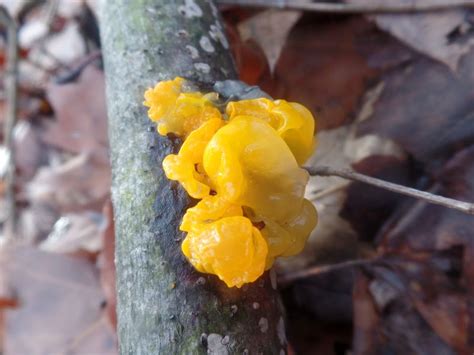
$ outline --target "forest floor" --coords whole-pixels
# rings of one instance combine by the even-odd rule
[[[114,239],[110,186],[111,181],[104,80],[96,1],[47,1],[29,2],[2,0],[17,20],[19,45],[18,110],[11,146],[6,145],[7,130],[1,130],[0,161],[0,222],[17,226],[11,241],[0,248],[0,347],[5,354],[116,354]],[[259,86],[273,97],[299,102],[309,108],[317,118],[317,147],[307,166],[326,165],[337,168],[349,167],[361,173],[464,201],[474,201],[474,13],[465,7],[441,11],[395,14],[336,14],[221,5],[221,9],[234,56],[243,82]],[[474,352],[474,220],[473,216],[336,177],[312,177],[306,193],[318,208],[319,222],[302,254],[277,263],[281,293],[286,307],[290,354],[466,354]],[[7,31],[2,27],[0,46],[2,78],[7,77]],[[5,124],[8,101],[7,85],[1,85],[0,123]],[[15,180],[9,182],[10,152],[14,149]],[[296,271],[307,270],[303,276],[293,277]],[[13,202],[17,214],[8,213]],[[13,195],[8,193],[9,183],[13,183]],[[346,3],[359,4],[362,0],[350,0]],[[336,265],[328,268],[314,268],[323,265]]]

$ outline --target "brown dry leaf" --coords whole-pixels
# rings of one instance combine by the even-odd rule
[[[374,305],[372,297],[369,291],[369,279],[363,273],[357,273],[355,277],[353,289],[353,313],[354,323],[353,346],[354,355],[376,355],[375,351],[379,339],[378,335],[379,323],[380,318]]]
[[[301,16],[301,12],[289,10],[266,10],[242,22],[238,25],[238,29],[243,42],[247,41],[251,38],[256,41],[258,45],[262,48],[266,56],[271,73],[273,71],[281,52],[282,48],[286,41],[289,32],[294,25]]]
[[[73,83],[62,85],[52,83],[48,85],[47,94],[55,113],[56,121],[50,124],[42,136],[45,142],[52,145],[70,152],[77,153],[94,151],[98,149],[103,150],[108,145],[107,130],[107,119],[105,97],[104,77],[102,72],[90,64],[81,74],[77,83]]]
[[[37,202],[39,203],[32,202],[29,207],[19,210],[18,230],[17,232],[21,239],[23,241],[28,244],[34,244],[44,239],[51,231],[55,222],[59,217],[59,212],[48,202]]]
[[[270,70],[265,55],[254,39],[248,39],[247,41],[243,41],[234,24],[229,19],[226,27],[226,31],[239,74],[239,79],[250,85],[257,85],[269,79],[270,75]],[[231,16],[228,13],[227,16]]]
[[[86,49],[80,29],[79,25],[73,21],[67,21],[64,25],[60,32],[50,34],[45,37],[44,41],[37,41],[36,43],[32,43],[32,47],[29,51],[29,58],[40,67],[50,70],[53,70],[57,68],[59,63],[64,65],[72,62],[82,57],[86,54]]]
[[[30,19],[22,26],[20,28],[18,35],[18,39],[19,47],[23,49],[29,49],[43,39],[48,35],[49,29],[46,16],[37,16],[37,17]]]
[[[379,254],[383,259],[383,264],[366,270],[370,280],[369,288],[372,301],[366,298],[365,302],[373,302],[373,307],[377,308],[381,315],[376,334],[357,334],[359,330],[356,326],[356,336],[361,340],[359,348],[354,349],[356,353],[373,354],[383,353],[383,349],[391,349],[396,352],[428,354],[468,354],[474,351],[473,333],[474,317],[472,302],[474,295],[474,244],[471,239],[474,232],[474,222],[471,216],[449,209],[417,201],[409,207],[403,206],[381,230]],[[474,201],[474,145],[458,153],[439,171],[435,182],[430,191],[441,195],[463,200]],[[368,345],[376,343],[383,335],[384,341],[369,352],[362,352]],[[355,325],[364,320],[356,318],[365,316],[361,313],[356,311]]]
[[[83,210],[88,208],[100,211],[104,202],[109,195],[110,185],[110,170],[108,157],[83,153],[71,159],[62,165],[54,167],[46,167],[39,169],[38,173],[26,187],[26,196],[29,201],[38,204],[43,203],[54,207],[61,212],[71,212]]]
[[[45,240],[39,245],[39,249],[47,252],[64,253],[74,253],[84,251],[90,253],[96,253],[102,250],[103,245],[102,234],[106,227],[107,223],[102,214],[90,211],[79,213],[72,213],[63,215],[56,222],[51,232]]]
[[[100,276],[102,286],[106,300],[106,312],[109,321],[115,330],[117,326],[116,302],[116,281],[115,258],[115,234],[113,212],[113,207],[111,202],[109,199],[104,207],[103,212],[107,219],[108,224],[102,235],[104,246],[99,258]]]
[[[377,75],[377,70],[370,68],[365,58],[359,49],[359,41],[366,38],[372,38],[376,27],[362,18],[348,17],[334,18],[307,14],[302,17],[292,29],[284,46],[275,69],[274,75],[277,86],[268,90],[272,96],[302,103],[311,110],[318,120],[318,130],[335,128],[351,122],[355,116],[360,100],[371,81]]]
[[[12,283],[12,278],[7,269],[0,266],[0,311],[3,312],[5,308],[13,308],[17,307],[19,302],[18,297]],[[4,243],[0,247],[0,260],[7,262],[12,259],[8,249],[4,247]],[[1,328],[0,333],[4,331]],[[0,327],[3,328],[3,323]]]
[[[370,78],[375,79],[379,70],[389,68],[407,60],[407,55],[397,56],[395,60],[386,61],[384,52],[399,53],[400,49],[373,25],[360,18],[346,17],[335,19],[328,19],[312,16],[308,16],[301,19],[291,32],[277,68],[278,90],[285,86],[287,93],[275,96],[305,103],[317,116],[317,138],[318,142],[315,153],[306,165],[328,165],[339,168],[348,168],[351,164],[374,154],[401,159],[405,159],[402,151],[391,141],[371,133],[360,137],[356,136],[357,127],[361,124],[372,114],[374,106],[383,90],[383,83],[368,89]],[[340,215],[346,196],[348,181],[335,177],[323,178],[315,177],[310,179],[305,195],[315,204],[319,215],[318,225],[311,235],[304,251],[296,257],[279,261],[280,268],[286,271],[302,268],[315,263],[331,263],[357,257],[367,252],[365,245],[360,245],[356,231]],[[315,113],[317,107],[323,108]],[[371,68],[378,66],[377,70]]]
[[[383,249],[393,251],[406,249],[411,250],[435,250],[446,249],[458,245],[469,246],[474,232],[474,219],[469,215],[450,209],[425,203],[417,200],[412,206],[403,208],[402,215],[393,216],[392,221],[388,221],[384,231],[380,236],[380,244]],[[474,201],[474,145],[456,154],[443,168],[438,171],[435,182],[429,190],[434,193],[464,201]]]
[[[462,61],[459,68],[459,75],[454,75],[447,67],[428,59],[419,57],[406,66],[405,70],[390,71],[382,78],[384,86],[383,90],[369,118],[360,125],[360,134],[366,134],[371,133],[378,134],[394,140],[415,157],[419,161],[425,164],[429,170],[434,171],[458,150],[474,142],[474,102],[472,98],[472,89],[474,82],[474,49]]]
[[[357,233],[359,241],[363,241],[372,242],[383,224],[391,215],[399,204],[407,198],[405,196],[388,191],[358,182],[352,182],[348,187],[346,193],[346,198],[339,214],[344,220],[349,222],[352,227]],[[381,155],[373,154],[351,165],[354,170],[363,174],[406,186],[412,186],[414,183],[414,178],[408,158],[392,155]]]
[[[380,264],[366,269],[364,273],[369,282],[365,286],[366,293],[354,298],[355,316],[355,346],[354,350],[356,354],[379,354],[384,352],[423,354],[465,354],[472,353],[473,347],[468,342],[469,327],[468,299],[464,288],[454,273],[459,271],[457,264],[458,254],[454,249],[437,253],[424,253],[401,256],[386,255]],[[366,320],[367,314],[377,314],[372,321],[376,324],[369,333],[362,325]],[[361,287],[360,283],[363,276],[359,274],[356,280],[356,287]]]
[[[6,312],[5,329],[5,354],[16,354],[47,355],[54,354],[95,354],[108,355],[117,354],[114,335],[103,317],[102,307],[103,297],[96,268],[88,262],[82,259],[41,252],[30,248],[19,248],[10,251],[11,257],[8,263],[3,260],[2,267],[9,270],[12,282],[20,300],[20,307]]]
[[[27,121],[20,121],[15,125],[13,133],[14,135],[15,163],[19,176],[23,181],[31,179],[35,174],[45,157],[45,153],[40,141],[37,130]]]
[[[0,0],[0,4],[6,8],[10,14],[16,16],[21,9],[22,5],[22,1],[12,0]]]
[[[346,269],[319,275],[301,280],[282,290],[282,297],[286,306],[287,316],[287,330],[290,344],[294,347],[296,354],[322,354],[329,355],[344,354],[350,349],[352,328],[352,305],[351,301],[352,277],[352,270]]]
[[[410,286],[409,293],[417,310],[423,318],[432,328],[437,335],[457,352],[462,353],[468,352],[472,353],[474,350],[474,345],[469,346],[468,340],[470,317],[468,310],[468,296],[460,283],[454,277],[452,278],[445,274],[454,271],[459,271],[454,268],[442,270],[446,273],[438,272],[436,263],[423,261],[419,263],[402,261],[400,269],[404,271],[408,285]],[[459,256],[450,258],[438,258],[438,262],[447,260],[448,263],[455,263],[459,260]]]
[[[418,51],[434,59],[447,65],[452,71],[456,71],[460,60],[470,49],[474,43],[474,38],[467,35],[472,32],[473,28],[468,11],[464,9],[452,9],[454,10],[440,11],[428,13],[390,14],[381,14],[373,16],[374,20],[380,28],[390,33],[409,46]],[[349,3],[358,4],[369,4],[380,5],[380,0],[348,0]],[[417,1],[409,0],[387,0],[383,3],[390,6],[390,3],[398,4],[402,3],[413,4]],[[434,4],[442,2],[439,0],[417,0],[425,4],[429,2]]]
[[[327,323],[321,322],[321,320],[302,313],[289,315],[287,322],[287,330],[292,351],[288,350],[288,355],[300,355],[298,354],[309,355],[316,354],[331,355],[348,354],[350,349],[351,337],[351,325],[337,323],[335,322]],[[311,301],[315,302],[315,298]]]
[[[410,295],[406,290],[410,287],[399,273],[394,272],[390,267],[378,267],[362,274],[358,274],[355,281],[354,302],[354,334],[353,351],[355,355],[406,354],[435,355],[433,354],[453,355],[458,353],[452,349],[438,336],[417,311]]]
[[[15,186],[21,189],[25,183],[33,177],[41,163],[45,158],[45,153],[42,145],[39,139],[38,133],[28,121],[21,120],[14,126],[13,133],[13,138],[15,159],[16,175]],[[4,145],[0,145],[0,195],[4,196],[5,184],[5,177],[10,155],[9,151]],[[6,217],[5,201],[3,197],[0,200],[0,221],[4,221]]]

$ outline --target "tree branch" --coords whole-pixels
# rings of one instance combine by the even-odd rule
[[[398,4],[384,4],[382,0],[376,4],[357,4],[318,2],[301,0],[298,1],[290,0],[217,0],[218,4],[236,5],[254,7],[266,7],[282,9],[310,11],[324,13],[357,14],[380,13],[403,13],[433,11],[440,11],[462,7],[474,7],[474,0],[447,0],[443,2],[440,1],[436,3],[421,0],[416,2],[406,3],[401,2]]]
[[[7,240],[14,237],[16,229],[16,214],[15,193],[14,189],[15,185],[15,157],[13,135],[13,131],[15,124],[17,115],[18,73],[18,51],[17,28],[16,24],[14,20],[3,6],[0,6],[0,23],[6,27],[7,31],[7,58],[4,84],[6,95],[6,113],[4,125],[4,144],[6,148],[8,156],[8,163],[5,176],[5,193],[7,213],[7,219],[5,222],[4,232]]]
[[[311,176],[335,176],[368,184],[380,188],[422,200],[432,204],[440,205],[448,208],[457,210],[474,216],[474,204],[453,199],[414,189],[368,176],[346,169],[341,170],[325,166],[305,168]]]
[[[240,289],[230,289],[214,276],[197,273],[182,255],[180,243],[184,236],[179,227],[183,214],[191,202],[183,189],[165,177],[161,164],[165,156],[178,150],[180,141],[157,135],[155,126],[148,118],[142,103],[145,89],[155,85],[157,81],[183,76],[196,82],[210,84],[220,80],[236,78],[236,72],[220,22],[218,11],[211,1],[201,0],[115,0],[107,3],[103,10],[101,28],[106,79],[112,171],[112,196],[114,208],[116,236],[117,298],[118,332],[121,354],[277,354],[286,352],[284,324],[276,287],[276,279],[267,274],[259,280]],[[213,44],[212,49],[199,45],[204,36]],[[256,310],[251,305],[256,302],[262,305]]]

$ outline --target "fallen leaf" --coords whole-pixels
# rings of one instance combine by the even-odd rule
[[[27,245],[34,245],[48,236],[52,229],[56,220],[59,218],[59,213],[49,202],[37,202],[29,201],[29,207],[20,209],[19,213],[17,234]]]
[[[354,333],[353,336],[353,350],[356,355],[362,354],[367,355],[373,355],[377,354],[378,342],[380,341],[379,332],[379,317],[375,308],[371,294],[369,292],[369,284],[370,280],[362,272],[357,273],[354,281],[353,294]]]
[[[8,263],[2,262],[2,267],[8,269],[12,277],[13,286],[17,293],[20,300],[20,308],[6,311],[5,328],[5,354],[25,354],[38,355],[61,354],[96,354],[107,355],[117,354],[114,336],[103,319],[101,306],[103,297],[96,268],[88,262],[79,258],[41,252],[31,248],[18,248],[10,251],[12,256]]]
[[[12,16],[16,16],[21,9],[22,5],[22,2],[14,0],[1,0],[0,3],[1,5],[5,6],[8,11]]]
[[[44,43],[38,46],[33,46],[30,51],[29,56],[40,66],[47,69],[53,70],[58,67],[58,64],[66,65],[83,56],[86,52],[85,45],[79,29],[79,25],[73,21],[69,21],[64,26],[61,31],[45,38]]]
[[[38,204],[44,203],[53,207],[62,212],[72,212],[87,209],[93,209],[100,211],[104,202],[109,195],[110,185],[110,168],[107,156],[100,156],[83,153],[58,166],[40,168],[36,176],[27,184],[25,193],[28,200]]]
[[[252,38],[256,41],[265,54],[271,71],[273,72],[283,46],[285,43],[289,32],[301,15],[301,11],[285,10],[268,10],[259,13],[252,17],[242,22],[237,26],[241,37],[244,42]]]
[[[351,326],[338,323],[323,323],[319,320],[301,312],[288,315],[287,322],[287,329],[290,345],[293,352],[288,351],[288,355],[307,354],[316,354],[333,355],[346,354],[351,349]]]
[[[58,219],[54,225],[53,229],[47,238],[39,245],[39,249],[45,251],[50,252],[70,254],[77,252],[84,251],[91,253],[96,253],[102,250],[103,245],[102,234],[106,227],[107,222],[101,213],[87,211],[80,214],[76,213],[65,214]]]
[[[416,160],[424,164],[426,169],[432,172],[436,171],[450,157],[457,151],[474,142],[474,102],[472,98],[472,86],[474,82],[474,50],[465,57],[459,68],[459,75],[454,75],[448,68],[429,59],[418,57],[405,66],[403,70],[390,71],[382,78],[383,90],[373,106],[373,111],[369,116],[359,127],[359,133],[363,135],[371,133],[381,135],[395,141],[404,149],[413,155]]]
[[[399,205],[406,197],[402,195],[359,182],[352,182],[348,187],[346,191],[346,198],[340,212],[340,216],[351,224],[352,228],[357,232],[358,240],[369,242],[373,242],[378,231]],[[371,155],[366,158],[358,161],[351,166],[357,172],[391,182],[406,186],[413,186],[415,177],[412,171],[410,163],[406,157],[405,159],[392,155]]]
[[[31,124],[27,121],[19,121],[15,126],[13,131],[15,162],[16,170],[17,168],[19,177],[22,182],[30,180],[35,174],[40,165],[45,159],[45,154],[37,132]]]
[[[391,353],[398,354],[413,354],[428,355],[435,354],[452,355],[457,354],[439,337],[419,314],[409,296],[403,292],[404,284],[399,275],[388,268],[372,268],[368,275],[358,274],[355,281],[354,300],[354,335],[353,350],[354,354],[374,355]]]
[[[388,221],[379,237],[380,247],[389,251],[406,250],[431,251],[447,249],[457,245],[470,245],[471,235],[474,231],[474,219],[469,215],[445,207],[429,204],[418,200],[410,206],[403,206],[402,215],[398,214]],[[438,171],[436,178],[429,190],[434,193],[444,196],[466,201],[474,201],[474,145],[463,150],[450,159],[443,168]]]
[[[301,280],[294,283],[282,291],[287,305],[290,301],[292,306],[305,313],[310,315],[321,322],[345,324],[346,326],[350,326],[352,321],[352,302],[353,272],[350,268],[324,273]]]
[[[20,48],[25,48],[29,49],[36,43],[44,38],[48,34],[49,30],[48,25],[45,18],[36,18],[26,22],[22,27],[21,25],[18,35],[18,40]]]
[[[65,1],[67,2],[62,2],[58,3],[58,7],[57,10],[59,15],[64,17],[70,19],[77,15],[81,10],[83,3],[83,2],[74,2]]]
[[[474,321],[472,302],[474,295],[473,281],[474,273],[474,244],[472,240],[474,229],[474,223],[471,216],[443,207],[431,205],[421,201],[402,204],[397,212],[386,223],[381,229],[378,240],[379,244],[378,253],[381,265],[376,265],[365,270],[370,280],[368,287],[370,294],[365,300],[365,304],[372,304],[380,315],[376,331],[370,334],[362,333],[363,329],[355,328],[355,338],[362,339],[354,349],[355,353],[378,354],[391,349],[396,353],[445,354],[468,354],[474,351],[472,332]],[[445,196],[470,201],[474,201],[474,145],[456,154],[438,173],[430,191]],[[355,324],[362,322],[365,315],[355,310]],[[354,300],[356,310],[362,300]]]
[[[454,72],[457,70],[458,64],[463,55],[467,54],[474,43],[474,38],[471,34],[473,30],[472,23],[469,17],[469,13],[465,8],[441,11],[398,14],[379,14],[372,17],[380,28],[388,32],[414,49],[440,62],[445,64]],[[408,0],[386,0],[383,5],[398,4],[408,4],[413,5],[418,1]],[[380,5],[379,0],[348,0],[349,3],[356,4]],[[441,2],[437,0],[422,0],[425,5],[428,2],[435,4]]]
[[[103,73],[92,65],[88,65],[82,72],[77,83],[73,83],[62,85],[52,83],[48,85],[47,92],[48,98],[53,108],[56,120],[48,126],[42,137],[45,142],[54,146],[73,153],[90,152],[98,149],[103,150],[108,146],[107,129],[107,115],[106,111],[104,78]]]
[[[318,124],[318,131],[337,127],[351,122],[355,117],[359,103],[365,91],[376,76],[377,70],[369,67],[366,59],[358,49],[358,41],[371,36],[376,27],[362,18],[350,17],[344,17],[338,18],[317,16],[307,14],[300,19],[290,32],[275,69],[274,78],[278,86],[268,92],[274,97],[282,97],[288,100],[300,102],[310,109],[317,118]]]
[[[236,28],[232,23],[228,23],[226,27],[226,31],[238,71],[239,75],[239,79],[250,85],[255,85],[260,84],[265,81],[270,77],[270,71],[266,57],[259,45],[252,38],[243,41]]]

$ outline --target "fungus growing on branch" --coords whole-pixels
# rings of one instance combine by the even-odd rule
[[[201,201],[185,212],[180,229],[188,234],[182,244],[182,251],[191,264],[200,272],[215,274],[230,287],[242,285],[254,281],[273,265],[275,257],[297,255],[303,248],[310,233],[317,223],[317,214],[313,205],[304,198],[304,190],[309,177],[307,172],[299,166],[311,155],[314,145],[314,119],[310,112],[300,104],[264,98],[231,101],[223,108],[216,93],[191,92],[184,90],[185,80],[181,78],[161,82],[146,91],[144,104],[149,108],[148,114],[151,120],[157,123],[158,133],[162,135],[172,134],[182,137],[184,141],[178,154],[167,155],[162,164],[167,177],[180,183],[190,196]]]

